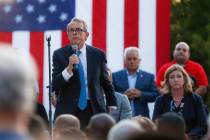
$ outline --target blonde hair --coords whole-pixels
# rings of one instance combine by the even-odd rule
[[[186,93],[191,93],[192,91],[192,85],[191,80],[189,76],[182,66],[178,65],[179,64],[175,64],[171,66],[166,70],[164,77],[164,81],[161,84],[163,88],[159,91],[161,91],[161,93],[165,94],[169,94],[171,92],[171,88],[169,82],[169,76],[172,72],[176,71],[176,70],[181,72],[184,78],[184,89]]]

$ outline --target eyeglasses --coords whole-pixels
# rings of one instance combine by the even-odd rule
[[[71,34],[75,32],[75,33],[80,34],[83,32],[85,32],[87,31],[80,28],[76,28],[76,29],[71,28],[69,31]]]

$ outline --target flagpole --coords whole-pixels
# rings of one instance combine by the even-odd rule
[[[49,35],[50,36],[46,36],[46,38],[48,49],[48,58],[49,72],[49,85],[47,86],[49,91],[49,121],[50,133],[50,137],[52,140],[52,130],[53,126],[52,115],[52,107],[51,103],[52,93],[52,89],[51,74],[51,53],[50,49],[51,45],[50,40],[51,42],[51,36]]]

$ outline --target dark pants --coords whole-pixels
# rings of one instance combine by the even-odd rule
[[[88,101],[88,105],[87,106],[84,110],[80,110],[78,107],[75,114],[75,116],[77,116],[80,121],[80,125],[82,130],[84,130],[87,126],[91,117],[93,116],[93,112],[91,106],[90,101]]]

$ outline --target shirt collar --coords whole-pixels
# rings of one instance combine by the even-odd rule
[[[83,55],[86,55],[86,45],[84,44],[82,48],[80,50]]]
[[[128,69],[126,69],[126,72],[128,76],[134,75],[133,76],[137,75],[137,73],[138,73],[140,69],[138,68],[136,72],[132,74],[131,75],[128,71]]]

